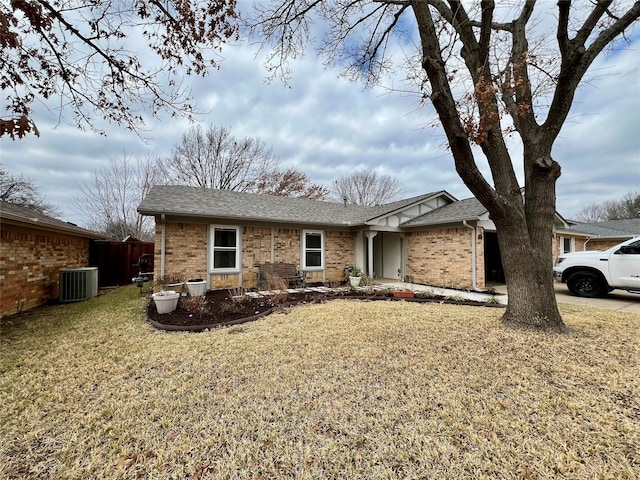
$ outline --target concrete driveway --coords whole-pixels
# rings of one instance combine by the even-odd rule
[[[558,303],[578,305],[607,310],[613,310],[623,312],[640,314],[640,294],[635,294],[620,290],[615,290],[606,297],[600,298],[587,298],[577,297],[570,294],[566,285],[561,283],[555,283],[556,298]],[[506,286],[502,285],[496,288],[497,292],[506,294]]]

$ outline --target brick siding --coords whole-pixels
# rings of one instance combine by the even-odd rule
[[[179,223],[165,223],[165,280],[172,282],[177,279],[186,280],[197,278],[207,279],[207,226],[203,224]],[[154,270],[154,279],[161,279],[161,249],[162,229],[160,223],[156,223]]]
[[[338,282],[344,279],[344,267],[354,264],[354,235],[352,232],[338,231],[325,231],[325,238],[326,247],[325,258],[326,282]]]
[[[246,288],[255,288],[257,284],[258,265],[267,262],[293,263],[300,270],[301,236],[303,230],[295,228],[280,228],[244,226],[239,228],[242,234],[242,286]],[[166,223],[165,240],[165,279],[176,278],[186,279],[193,278],[207,278],[207,226],[202,224]],[[344,231],[325,230],[325,272],[308,272],[307,282],[340,281],[344,276],[344,266],[353,263],[353,233]],[[210,289],[234,288],[240,286],[240,274],[211,274],[210,279]],[[161,224],[156,224],[155,277],[160,278],[161,259],[160,242],[162,237]]]
[[[59,272],[61,268],[87,267],[89,257],[90,239],[4,224],[0,232],[0,317],[17,313],[46,303],[59,297]]]
[[[602,239],[592,238],[585,244],[587,240],[585,237],[574,237],[575,252],[588,251],[595,251],[606,250],[621,243],[625,240],[620,238],[614,239]],[[553,238],[553,251],[554,261],[560,255],[561,239],[569,237],[569,235],[563,235],[555,234]]]
[[[589,241],[586,245],[586,251],[604,250],[608,249],[622,243],[624,239],[617,238],[619,239],[605,240],[601,240],[593,239]]]
[[[450,229],[410,232],[406,232],[406,274],[415,282],[437,286],[459,288],[472,288],[472,268],[471,261],[472,255],[471,238],[472,230],[465,228],[452,228]],[[482,229],[476,228],[476,278],[478,287],[484,287],[484,247],[483,240],[478,238],[482,233]]]

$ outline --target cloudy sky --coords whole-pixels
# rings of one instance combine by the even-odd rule
[[[441,129],[425,126],[435,120],[431,106],[420,107],[416,97],[381,87],[369,89],[341,78],[338,69],[326,69],[312,52],[293,65],[293,76],[288,86],[276,81],[269,84],[264,81],[266,71],[255,57],[255,47],[245,43],[224,48],[222,68],[203,79],[189,79],[198,108],[206,112],[198,121],[206,128],[209,124],[229,127],[236,137],[258,137],[273,148],[283,167],[296,166],[315,182],[329,186],[336,178],[359,168],[367,168],[396,177],[404,184],[406,197],[443,189],[460,199],[471,195],[457,175]],[[562,166],[562,175],[558,182],[558,211],[569,219],[585,205],[621,198],[628,191],[640,189],[640,36],[635,35],[632,44],[600,57],[588,82],[579,91],[570,116],[554,148],[554,157]],[[41,135],[13,141],[3,137],[0,141],[0,160],[11,174],[21,174],[34,180],[48,200],[61,210],[63,219],[85,226],[85,218],[71,206],[79,187],[90,180],[94,171],[102,165],[123,156],[167,156],[190,125],[188,121],[167,116],[147,122],[146,142],[119,126],[107,125],[108,136],[76,130],[69,112],[59,121],[55,112],[38,107],[35,119]],[[390,77],[385,82],[386,87],[400,85]],[[511,148],[516,159],[519,149],[515,141]]]

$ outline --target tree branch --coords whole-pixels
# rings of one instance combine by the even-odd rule
[[[616,37],[620,35],[632,24],[640,18],[640,1],[638,1],[610,26],[600,32],[587,49],[585,43],[595,27],[594,23],[608,11],[611,0],[598,0],[598,4],[580,29],[578,34],[582,42],[578,42],[578,37],[565,43],[561,49],[562,57],[562,63],[553,99],[549,108],[547,118],[542,126],[543,140],[547,145],[551,145],[559,133],[568,115],[578,86],[588,69],[595,59]],[[568,18],[570,6],[567,1],[559,1],[559,5],[561,24],[566,16]],[[567,27],[558,27],[560,31]],[[583,35],[588,32],[587,38]],[[559,41],[563,41],[562,35]]]

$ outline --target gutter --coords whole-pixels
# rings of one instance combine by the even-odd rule
[[[476,244],[476,228],[468,224],[466,220],[462,221],[463,226],[472,230],[471,242],[472,254],[472,290],[478,292],[483,291],[477,288],[477,272],[476,263],[477,259]]]
[[[91,231],[70,223],[59,219],[59,223],[52,223],[46,218],[34,213],[34,217],[28,217],[4,211],[0,214],[0,224],[12,225],[54,232],[83,238],[99,240],[105,240],[104,236],[96,232]]]
[[[329,222],[330,221],[312,221],[300,219],[267,218],[267,217],[233,216],[210,214],[201,214],[168,212],[167,214],[173,217],[178,217],[190,219],[204,219],[209,221],[212,219],[221,219],[228,222],[253,223],[272,225],[275,223],[285,225],[298,226],[303,225],[311,227],[317,226],[330,227],[357,227],[366,226],[363,222],[346,220]],[[138,213],[145,216],[151,216],[166,215],[160,211],[138,210]]]

